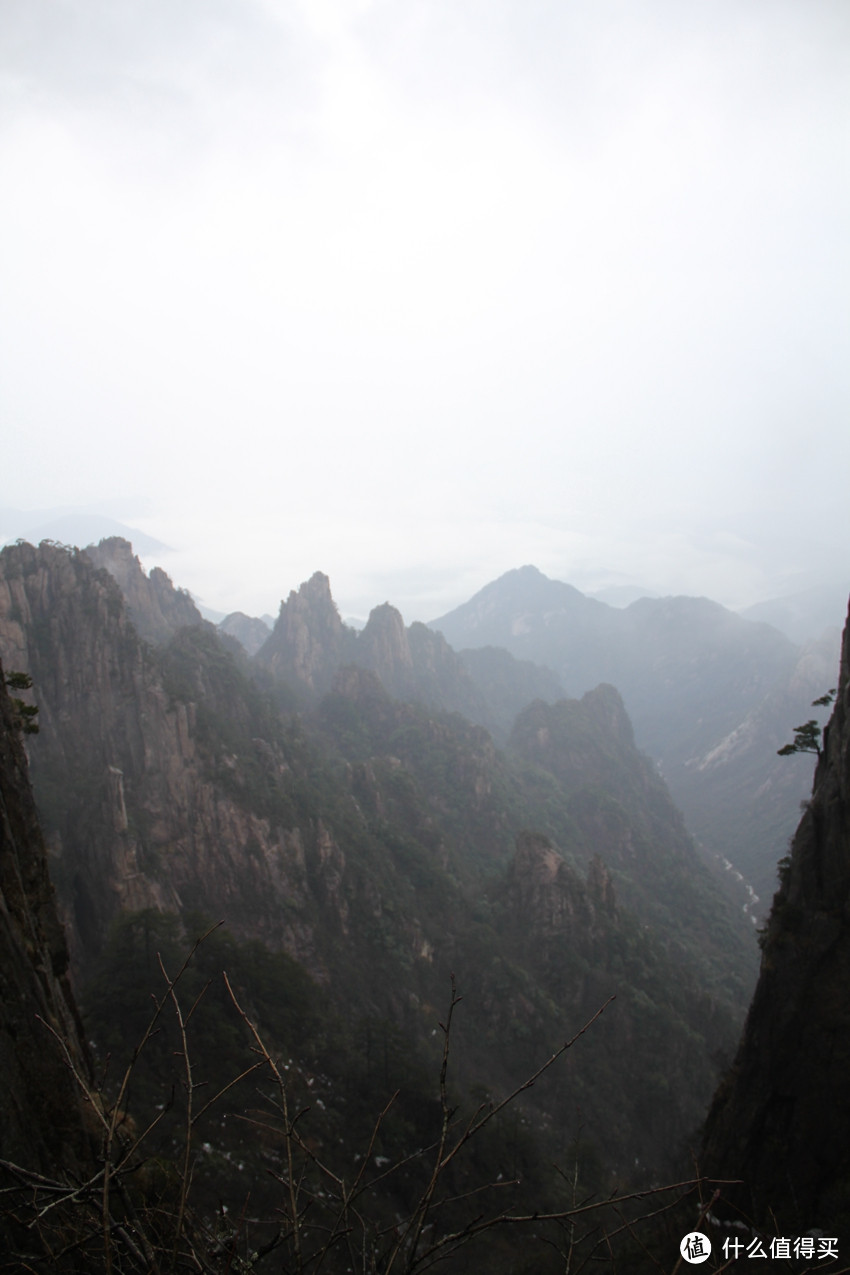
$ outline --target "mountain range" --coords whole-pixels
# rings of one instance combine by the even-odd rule
[[[790,726],[811,716],[811,701],[831,685],[838,658],[839,632],[799,647],[770,625],[747,621],[706,598],[641,598],[622,610],[607,606],[560,582],[549,580],[533,567],[524,567],[493,582],[461,607],[431,623],[465,659],[467,651],[493,646],[552,669],[569,695],[580,695],[603,680],[617,685],[634,726],[637,745],[655,759],[690,829],[705,847],[742,874],[760,900],[756,915],[766,912],[774,889],[777,848],[786,848],[811,781],[811,766],[805,757],[778,759],[776,751],[788,741]]]
[[[153,987],[195,935],[224,920],[195,957],[201,1006],[192,1029],[197,1067],[229,1093],[221,1118],[198,1126],[194,1199],[202,1218],[251,1175],[255,1214],[276,1207],[264,1182],[278,1151],[243,1136],[244,1090],[225,1079],[239,1070],[238,1017],[221,990],[220,967],[290,1069],[293,1093],[310,1107],[310,1146],[344,1172],[369,1142],[371,1122],[394,1091],[399,1095],[372,1151],[382,1165],[402,1165],[434,1127],[441,1013],[455,979],[465,999],[451,1053],[452,1100],[459,1109],[512,1092],[558,1042],[607,1008],[570,1053],[568,1069],[528,1090],[486,1149],[487,1175],[520,1182],[516,1208],[562,1202],[567,1162],[573,1189],[604,1194],[660,1182],[700,1140],[698,1125],[736,1046],[759,955],[748,918],[671,798],[671,775],[711,776],[686,761],[706,757],[750,718],[757,724],[719,769],[727,798],[758,772],[758,738],[786,742],[797,705],[830,674],[766,625],[753,625],[702,599],[642,600],[619,613],[527,568],[497,581],[438,626],[410,625],[387,603],[358,632],[341,622],[326,577],[318,573],[285,600],[273,629],[252,655],[224,625],[217,631],[160,570],[145,574],[127,542],[114,538],[84,552],[50,544],[9,546],[0,553],[0,657],[5,668],[30,675],[41,731],[28,739],[32,780],[76,991],[96,1060],[135,1055]],[[136,1067],[137,1121],[155,1120],[149,1154],[167,1158],[180,1136],[165,1095],[188,1045],[163,1034]],[[403,1214],[418,1168],[373,1188],[376,1209]],[[491,1269],[517,1270],[522,1248],[491,1251]],[[446,1206],[455,1225],[466,1226],[460,1178]],[[258,1243],[274,1232],[257,1220]]]

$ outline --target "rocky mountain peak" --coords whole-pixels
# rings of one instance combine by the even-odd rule
[[[387,602],[372,609],[366,625],[358,637],[357,646],[358,662],[368,667],[387,674],[393,681],[400,672],[409,673],[413,667],[413,660],[402,615],[395,607]]]
[[[332,597],[329,576],[319,571],[315,571],[308,581],[302,583],[298,590],[290,593],[290,601],[294,598],[298,598],[314,607],[321,608],[325,611],[329,619],[334,617],[339,620],[338,612]]]
[[[595,614],[603,614],[610,609],[603,604],[585,597],[579,590],[568,584],[548,578],[534,566],[527,565],[508,572],[484,587],[467,602],[440,618],[430,622],[429,627],[441,631],[457,650],[467,646],[494,645],[511,647],[512,640],[525,638],[534,631],[545,630],[551,615],[577,616],[588,610]]]
[[[548,885],[555,881],[564,862],[563,858],[555,849],[550,839],[546,835],[529,831],[518,834],[514,861],[514,871],[519,877],[536,881],[543,885]]]
[[[258,661],[284,680],[293,680],[319,695],[327,691],[355,636],[355,632],[343,624],[331,594],[329,577],[317,571],[283,602],[273,631],[258,652]]]
[[[187,591],[176,589],[167,573],[157,566],[146,575],[138,556],[134,555],[132,543],[121,537],[116,536],[101,540],[97,545],[89,545],[85,552],[96,567],[105,569],[117,583],[128,605],[130,617],[140,636],[157,645],[166,643],[179,628],[203,623],[202,617]]]
[[[602,683],[582,697],[582,701],[589,713],[594,715],[602,727],[624,745],[630,748],[635,746],[634,733],[632,724],[619,691],[609,683]]]

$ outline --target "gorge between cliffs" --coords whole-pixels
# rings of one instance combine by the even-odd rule
[[[817,1253],[817,1237],[834,1237],[850,1263],[848,924],[850,881],[850,657],[845,636],[836,695],[810,795],[806,758],[777,759],[777,747],[834,672],[827,647],[801,651],[770,626],[743,621],[704,599],[665,599],[615,612],[526,567],[499,580],[443,622],[408,625],[388,602],[359,631],[343,622],[320,572],[288,595],[272,628],[243,616],[213,626],[159,568],[146,574],[127,541],[112,539],[86,549],[20,542],[1,551],[3,1006],[0,1040],[8,1086],[1,1113],[6,1270],[421,1271],[549,1272],[675,1270],[683,1234],[704,1230],[715,1246],[709,1269],[722,1270],[724,1237],[815,1236],[783,1269],[845,1269]],[[770,909],[766,897],[803,801],[807,803]],[[723,861],[760,883],[758,917]],[[23,734],[20,704],[37,705],[38,733]],[[4,688],[12,672],[31,678],[31,689]]]

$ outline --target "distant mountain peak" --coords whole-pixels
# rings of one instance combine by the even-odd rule
[[[219,631],[235,638],[250,655],[256,654],[268,638],[272,627],[261,618],[252,617],[240,611],[229,613],[217,626]]]
[[[335,671],[344,660],[344,651],[355,633],[344,625],[332,597],[329,577],[318,570],[281,604],[279,614],[273,630],[256,657],[274,673],[286,679],[294,678],[312,691],[322,693],[329,690]]]
[[[543,592],[551,595],[564,593],[564,596],[584,597],[580,590],[565,582],[552,579],[530,563],[521,567],[509,570],[486,586],[475,595],[471,601],[483,594],[494,593],[510,594],[519,589],[525,591],[532,591],[531,596],[538,597]]]
[[[529,579],[549,580],[550,579],[533,564],[526,564],[520,567],[510,570],[498,578],[503,580],[512,576]]]
[[[302,583],[297,590],[292,590],[286,601],[282,601],[275,629],[290,622],[296,616],[309,616],[312,623],[321,625],[336,634],[341,634],[344,626],[332,596],[329,577],[317,570],[308,581]]]
[[[290,594],[290,599],[294,596],[300,596],[306,599],[327,601],[336,609],[332,596],[329,577],[321,571],[316,571],[309,580],[301,584],[296,594],[294,590]]]
[[[387,602],[372,609],[366,625],[358,636],[358,662],[391,677],[400,670],[412,670],[413,659],[402,615],[394,606]]]
[[[127,603],[132,621],[141,636],[156,644],[167,642],[179,628],[201,624],[203,619],[187,591],[175,587],[166,572],[158,567],[153,567],[147,576],[130,542],[124,537],[116,535],[102,539],[98,544],[89,544],[84,552],[95,566],[106,570],[117,583]]]
[[[507,572],[484,587],[467,602],[444,616],[429,623],[430,628],[441,631],[455,649],[488,645],[512,648],[514,640],[545,634],[555,617],[565,617],[583,628],[593,617],[602,624],[613,608],[587,597],[572,585],[548,578],[535,566],[527,565]],[[528,655],[537,656],[537,652],[529,650]]]

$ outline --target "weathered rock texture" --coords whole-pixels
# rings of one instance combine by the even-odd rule
[[[567,798],[570,818],[582,845],[594,848],[617,877],[617,897],[671,936],[698,937],[706,948],[725,941],[732,947],[741,941],[727,922],[725,940],[718,926],[720,889],[706,862],[695,852],[693,842],[659,772],[648,758],[636,750],[631,724],[617,689],[604,683],[577,700],[562,700],[552,705],[537,700],[518,716],[510,739],[510,749],[529,763],[555,777],[560,792]],[[754,975],[754,962],[749,951],[742,954],[740,974]]]
[[[707,1122],[704,1167],[711,1175],[743,1178],[744,1185],[729,1197],[745,1217],[779,1235],[797,1235],[817,1226],[831,1235],[850,1235],[850,925],[850,628],[845,630],[837,698],[816,771],[813,794],[800,822],[765,934],[761,972],[736,1061],[716,1097]]]
[[[316,859],[314,877],[320,884],[328,862],[316,821],[278,817],[249,791],[252,780],[265,791],[272,780],[286,775],[288,764],[282,750],[266,740],[253,741],[249,709],[227,681],[236,674],[208,624],[184,630],[168,650],[170,679],[164,679],[130,620],[118,587],[109,574],[94,569],[85,553],[20,544],[3,551],[0,575],[0,653],[10,666],[32,675],[42,729],[31,743],[33,774],[65,921],[78,967],[101,950],[110,921],[121,911],[150,907],[175,911],[194,909],[226,918],[236,933],[259,937],[316,967],[306,861]]]
[[[508,879],[513,907],[527,926],[532,919],[537,934],[542,937],[574,931],[584,938],[593,932],[599,911],[610,921],[616,914],[615,890],[610,875],[601,858],[594,856],[589,866],[587,882],[582,881],[578,874],[557,851],[548,837],[538,833],[525,832],[518,837],[515,857],[509,869]]]
[[[57,916],[44,846],[29,785],[28,768],[0,666],[0,1074],[3,1086],[0,1101],[0,1154],[4,1159],[41,1173],[74,1172],[93,1157],[84,1122],[80,1094],[54,1032],[61,1036],[77,1069],[85,1076],[87,1067],[77,1030],[76,1011],[68,983],[68,952]],[[5,1222],[0,1218],[0,1236],[5,1233]]]
[[[33,777],[76,956],[89,974],[108,945],[109,924],[119,913],[148,908],[225,920],[236,939],[258,940],[300,961],[348,1016],[388,1017],[426,1050],[450,971],[463,971],[474,1039],[461,1057],[462,1077],[509,1089],[538,1064],[542,1046],[564,1030],[564,1016],[582,1023],[616,985],[619,1009],[576,1065],[576,1080],[555,1097],[558,1126],[569,1140],[579,1106],[608,1164],[632,1174],[636,1154],[658,1165],[671,1141],[698,1120],[718,1074],[710,1054],[737,1035],[742,941],[652,765],[637,754],[619,695],[603,686],[580,702],[530,706],[507,753],[499,753],[487,731],[458,715],[393,698],[375,672],[352,665],[348,649],[358,638],[339,621],[325,577],[317,576],[287,603],[263,653],[301,683],[304,713],[280,709],[281,686],[228,648],[209,624],[184,625],[160,648],[140,640],[115,579],[80,552],[16,545],[0,552],[0,653],[32,675],[43,728],[31,744]],[[406,631],[393,608],[379,608],[363,647],[390,682],[429,668],[444,688],[456,658],[440,637],[417,625]],[[640,1062],[642,1097],[636,1104],[620,1070],[624,1053]],[[530,841],[505,880],[517,833],[532,827],[552,842]]]
[[[133,555],[132,544],[120,537],[111,537],[87,548],[86,553],[96,566],[107,570],[117,583],[130,609],[130,616],[140,636],[156,644],[165,643],[180,627],[201,624],[202,617],[188,593],[174,587],[168,575],[160,567],[155,567],[146,575],[137,556]]]
[[[281,607],[274,630],[258,653],[258,661],[276,676],[300,685],[317,694],[322,694],[330,688],[334,675],[352,649],[356,636],[356,631],[343,624],[332,598],[328,577],[318,571],[296,591],[292,591]]]

